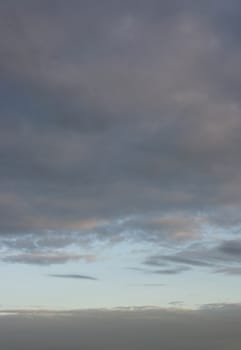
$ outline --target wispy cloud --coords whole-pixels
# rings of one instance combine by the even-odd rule
[[[163,269],[159,269],[152,272],[156,274],[170,275],[174,275],[190,270],[190,268],[189,267],[185,267],[177,266],[178,267],[174,267]]]
[[[169,306],[170,305],[174,307],[178,307],[182,306],[184,302],[183,301],[175,300],[177,301],[173,301],[169,302]]]
[[[63,252],[57,253],[40,253],[32,252],[34,253],[21,254],[4,256],[1,261],[3,261],[11,263],[26,264],[45,265],[57,264],[61,264],[72,261],[76,261],[83,260],[87,262],[92,262],[94,258],[92,255],[84,255],[67,253]]]
[[[74,274],[49,274],[48,276],[56,278],[71,279],[89,280],[96,281],[97,279],[97,278],[90,276],[86,275]]]
[[[129,284],[129,286],[138,287],[162,287],[166,285],[162,283],[136,283],[134,284]]]
[[[194,268],[205,269],[214,273],[221,273],[229,275],[239,275],[241,271],[240,239],[232,240],[225,239],[218,242],[212,241],[208,243],[199,243],[195,245],[189,245],[182,248],[177,252],[174,251],[168,255],[164,254],[152,255],[147,257],[143,262],[143,264],[150,267],[153,272],[156,267],[160,267],[167,266],[159,271],[171,270],[174,269],[174,271],[180,269],[180,273],[184,268],[190,269]]]

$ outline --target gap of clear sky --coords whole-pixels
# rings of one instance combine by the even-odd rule
[[[2,0],[0,4],[0,238],[1,310],[58,310],[146,306],[185,309],[198,309],[210,304],[239,304],[241,285],[241,164],[240,160],[241,148],[241,2],[236,0],[148,1],[135,0],[111,1],[84,0],[76,1]]]

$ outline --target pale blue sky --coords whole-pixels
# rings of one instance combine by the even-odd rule
[[[155,251],[155,247],[150,244],[133,244],[130,248],[130,244],[120,244],[102,250],[97,261],[93,262],[68,263],[59,265],[43,266],[36,266],[21,264],[2,263],[0,269],[4,282],[1,289],[1,309],[74,309],[125,306],[139,306],[148,305],[166,307],[176,307],[171,303],[176,302],[178,307],[191,308],[198,308],[201,304],[239,302],[240,296],[241,280],[235,276],[226,276],[212,272],[208,267],[197,267],[192,270],[183,272],[177,275],[159,274],[151,273],[152,269],[140,265],[146,254],[136,250]],[[98,280],[89,280],[73,278],[60,278],[49,276],[53,274],[71,274],[96,277]]]

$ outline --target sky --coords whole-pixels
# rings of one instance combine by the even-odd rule
[[[92,309],[119,310],[114,326],[119,327],[122,308],[129,307],[141,323],[163,318],[171,328],[179,327],[179,312],[183,312],[183,334],[187,334],[192,318],[198,316],[198,323],[193,325],[193,332],[204,326],[206,321],[213,325],[220,318],[219,330],[226,329],[221,316],[238,318],[241,286],[241,161],[241,4],[239,0],[158,0],[101,0],[0,0],[0,272],[1,276],[0,311],[3,315],[11,311],[11,315],[0,319],[6,327],[18,327],[18,318],[23,318],[22,327],[29,327],[29,310],[34,310],[37,323],[50,314],[40,313],[55,310],[53,316],[59,322],[70,319],[66,332],[75,318],[87,314],[67,314],[68,310]],[[226,338],[229,350],[236,349],[236,331],[228,328]],[[102,311],[104,318],[113,316],[112,312]],[[176,349],[174,343],[166,349]]]

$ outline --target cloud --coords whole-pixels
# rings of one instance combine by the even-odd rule
[[[241,259],[241,240],[229,240],[225,241],[220,245],[219,250],[223,253],[227,254],[234,257],[234,258],[236,257]]]
[[[139,349],[147,349],[156,350],[162,347],[169,349],[190,350],[194,348],[198,350],[205,349],[210,350],[216,348],[223,350],[230,349],[239,350],[241,338],[240,333],[240,304],[217,307],[213,305],[200,310],[170,309],[140,308],[115,309],[108,311],[104,310],[68,311],[64,312],[44,311],[36,312],[16,311],[10,316],[1,317],[0,340],[1,349],[8,347],[13,350],[34,348],[38,350],[51,346],[60,350],[67,348],[71,350],[83,347],[94,349],[114,349],[119,350],[124,348]]]
[[[241,258],[240,241],[239,239],[233,240],[228,240],[226,239],[219,242],[213,241],[192,244],[179,248],[178,253],[172,248],[170,249],[170,254],[162,253],[155,255],[148,255],[142,264],[151,267],[152,271],[157,267],[161,267],[166,266],[166,268],[159,271],[172,271],[172,269],[182,272],[182,268],[192,269],[195,268],[203,269],[204,268],[213,273],[220,273],[228,275],[239,275],[241,272]],[[144,272],[146,269],[143,269]]]
[[[97,279],[97,278],[90,276],[75,274],[49,274],[48,276],[56,278],[72,279],[76,279],[91,280],[96,281]]]
[[[237,275],[241,275],[241,265],[240,267],[236,267],[228,266],[230,267],[220,268],[218,269],[214,272],[228,275],[233,275],[233,276]]]
[[[73,261],[77,261],[82,260],[87,262],[91,262],[95,260],[95,257],[92,255],[84,255],[65,253],[59,252],[61,253],[38,253],[34,252],[36,253],[30,253],[13,255],[9,255],[2,258],[2,261],[9,263],[27,264],[42,265],[62,264]]]
[[[145,274],[157,274],[170,275],[174,275],[190,270],[190,268],[189,267],[181,266],[167,266],[169,267],[156,270],[158,269],[148,269],[140,267],[139,268],[134,267],[128,268],[130,270],[144,273]]]
[[[137,284],[138,283],[134,284],[129,284],[129,286],[144,287],[161,287],[165,286],[165,284],[159,283],[141,283]]]
[[[180,256],[150,256],[145,262],[145,264],[153,266],[157,266],[164,265],[162,264],[166,262],[164,261],[182,264],[186,265],[197,266],[207,267],[208,266],[212,266],[212,264],[208,262],[192,259],[187,258]]]
[[[201,305],[200,310],[208,310],[219,311],[223,312],[232,311],[237,310],[235,311],[239,312],[241,305],[240,303],[208,303],[210,304],[205,304]]]
[[[169,302],[169,305],[176,307],[183,306],[181,305],[185,302],[181,301],[178,300],[176,301]]]
[[[24,0],[20,4],[15,0],[0,3],[0,68],[1,72],[0,143],[1,166],[0,185],[0,246],[7,250],[5,261],[43,264],[70,261],[79,257],[57,256],[57,250],[97,241],[117,242],[124,240],[156,242],[158,246],[167,244],[173,248],[183,246],[180,253],[161,254],[166,262],[198,267],[229,261],[235,254],[238,262],[238,248],[223,246],[218,249],[193,250],[186,247],[189,243],[205,241],[208,231],[210,239],[215,243],[221,229],[232,232],[240,227],[241,180],[240,159],[241,143],[240,139],[241,125],[240,83],[241,79],[240,4],[234,0],[225,3],[216,0],[169,2],[151,0],[146,3],[134,0],[115,2],[86,1],[50,4],[45,0],[41,2]],[[189,251],[188,257],[184,257],[182,250]],[[52,257],[47,254],[50,249]]]
[[[186,267],[179,267],[178,265],[178,267],[162,269],[156,270],[152,272],[156,274],[170,275],[174,275],[190,270],[190,268]]]

